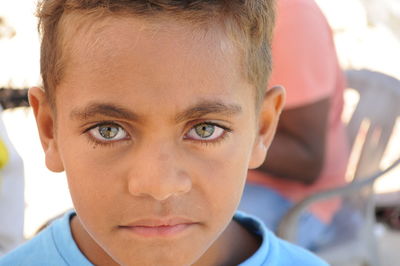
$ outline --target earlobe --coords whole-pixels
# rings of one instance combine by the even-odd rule
[[[263,102],[260,108],[258,124],[258,130],[254,145],[250,162],[249,169],[254,169],[259,167],[264,161],[269,147],[273,139],[278,124],[279,118],[283,108],[285,100],[285,91],[283,87],[279,86],[275,86],[267,91],[264,98]]]
[[[264,161],[265,160],[268,149],[268,148],[264,143],[263,141],[260,141],[260,139],[257,139],[253,147],[253,149],[250,162],[249,165],[249,169],[255,169],[259,167]]]
[[[41,88],[35,87],[30,89],[28,95],[30,104],[33,110],[37,124],[40,139],[43,149],[45,153],[46,163],[47,168],[52,171],[57,172],[62,172],[64,169],[59,153],[55,134],[54,121],[54,114],[48,101],[44,91]]]

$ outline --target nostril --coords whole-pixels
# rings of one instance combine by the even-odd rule
[[[161,193],[159,194],[152,194],[151,197],[160,202],[164,202],[171,198],[172,197],[176,195],[173,193]]]

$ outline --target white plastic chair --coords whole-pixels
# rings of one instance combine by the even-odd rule
[[[384,170],[380,169],[382,158],[392,135],[395,123],[400,116],[400,81],[384,74],[367,70],[348,70],[346,73],[349,89],[355,89],[360,95],[359,101],[347,127],[349,142],[352,148],[352,160],[356,154],[356,159],[353,181],[344,186],[320,192],[310,196],[295,205],[284,217],[279,224],[277,232],[278,236],[294,243],[297,235],[296,226],[300,214],[312,204],[319,201],[341,196],[342,202],[342,207],[334,216],[332,226],[335,233],[328,243],[321,246],[316,250],[316,254],[322,257],[332,265],[346,265],[350,263],[356,263],[360,265],[379,265],[379,255],[375,236],[373,230],[375,222],[375,210],[373,184],[379,178],[400,164],[399,158]]]

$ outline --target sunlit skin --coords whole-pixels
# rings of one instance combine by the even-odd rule
[[[38,88],[31,89],[30,98],[36,117],[48,168],[57,172],[65,169],[73,202],[78,215],[71,222],[73,236],[79,247],[89,260],[96,265],[232,265],[240,263],[257,249],[259,241],[232,220],[243,190],[247,169],[259,166],[263,161],[274,132],[283,101],[283,91],[279,88],[269,89],[259,113],[255,107],[255,88],[247,82],[239,61],[238,52],[217,24],[208,30],[200,30],[178,22],[149,23],[135,18],[107,19],[107,27],[92,27],[90,31],[69,36],[73,53],[69,55],[64,77],[56,92],[56,113],[51,109],[42,90]]]

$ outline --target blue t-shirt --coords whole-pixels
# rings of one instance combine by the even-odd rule
[[[21,265],[44,266],[59,266],[68,265],[91,266],[93,265],[80,251],[72,237],[70,226],[70,219],[76,214],[72,211],[65,214],[64,217],[54,222],[47,228],[38,235],[28,242],[0,259],[0,266],[17,266]],[[259,266],[263,265],[274,266],[290,266],[294,265],[311,266],[326,266],[327,264],[308,251],[282,240],[278,238],[265,227],[259,220],[238,211],[234,218],[237,222],[246,228],[251,232],[262,238],[262,243],[259,249],[247,260],[240,264],[242,266]]]

